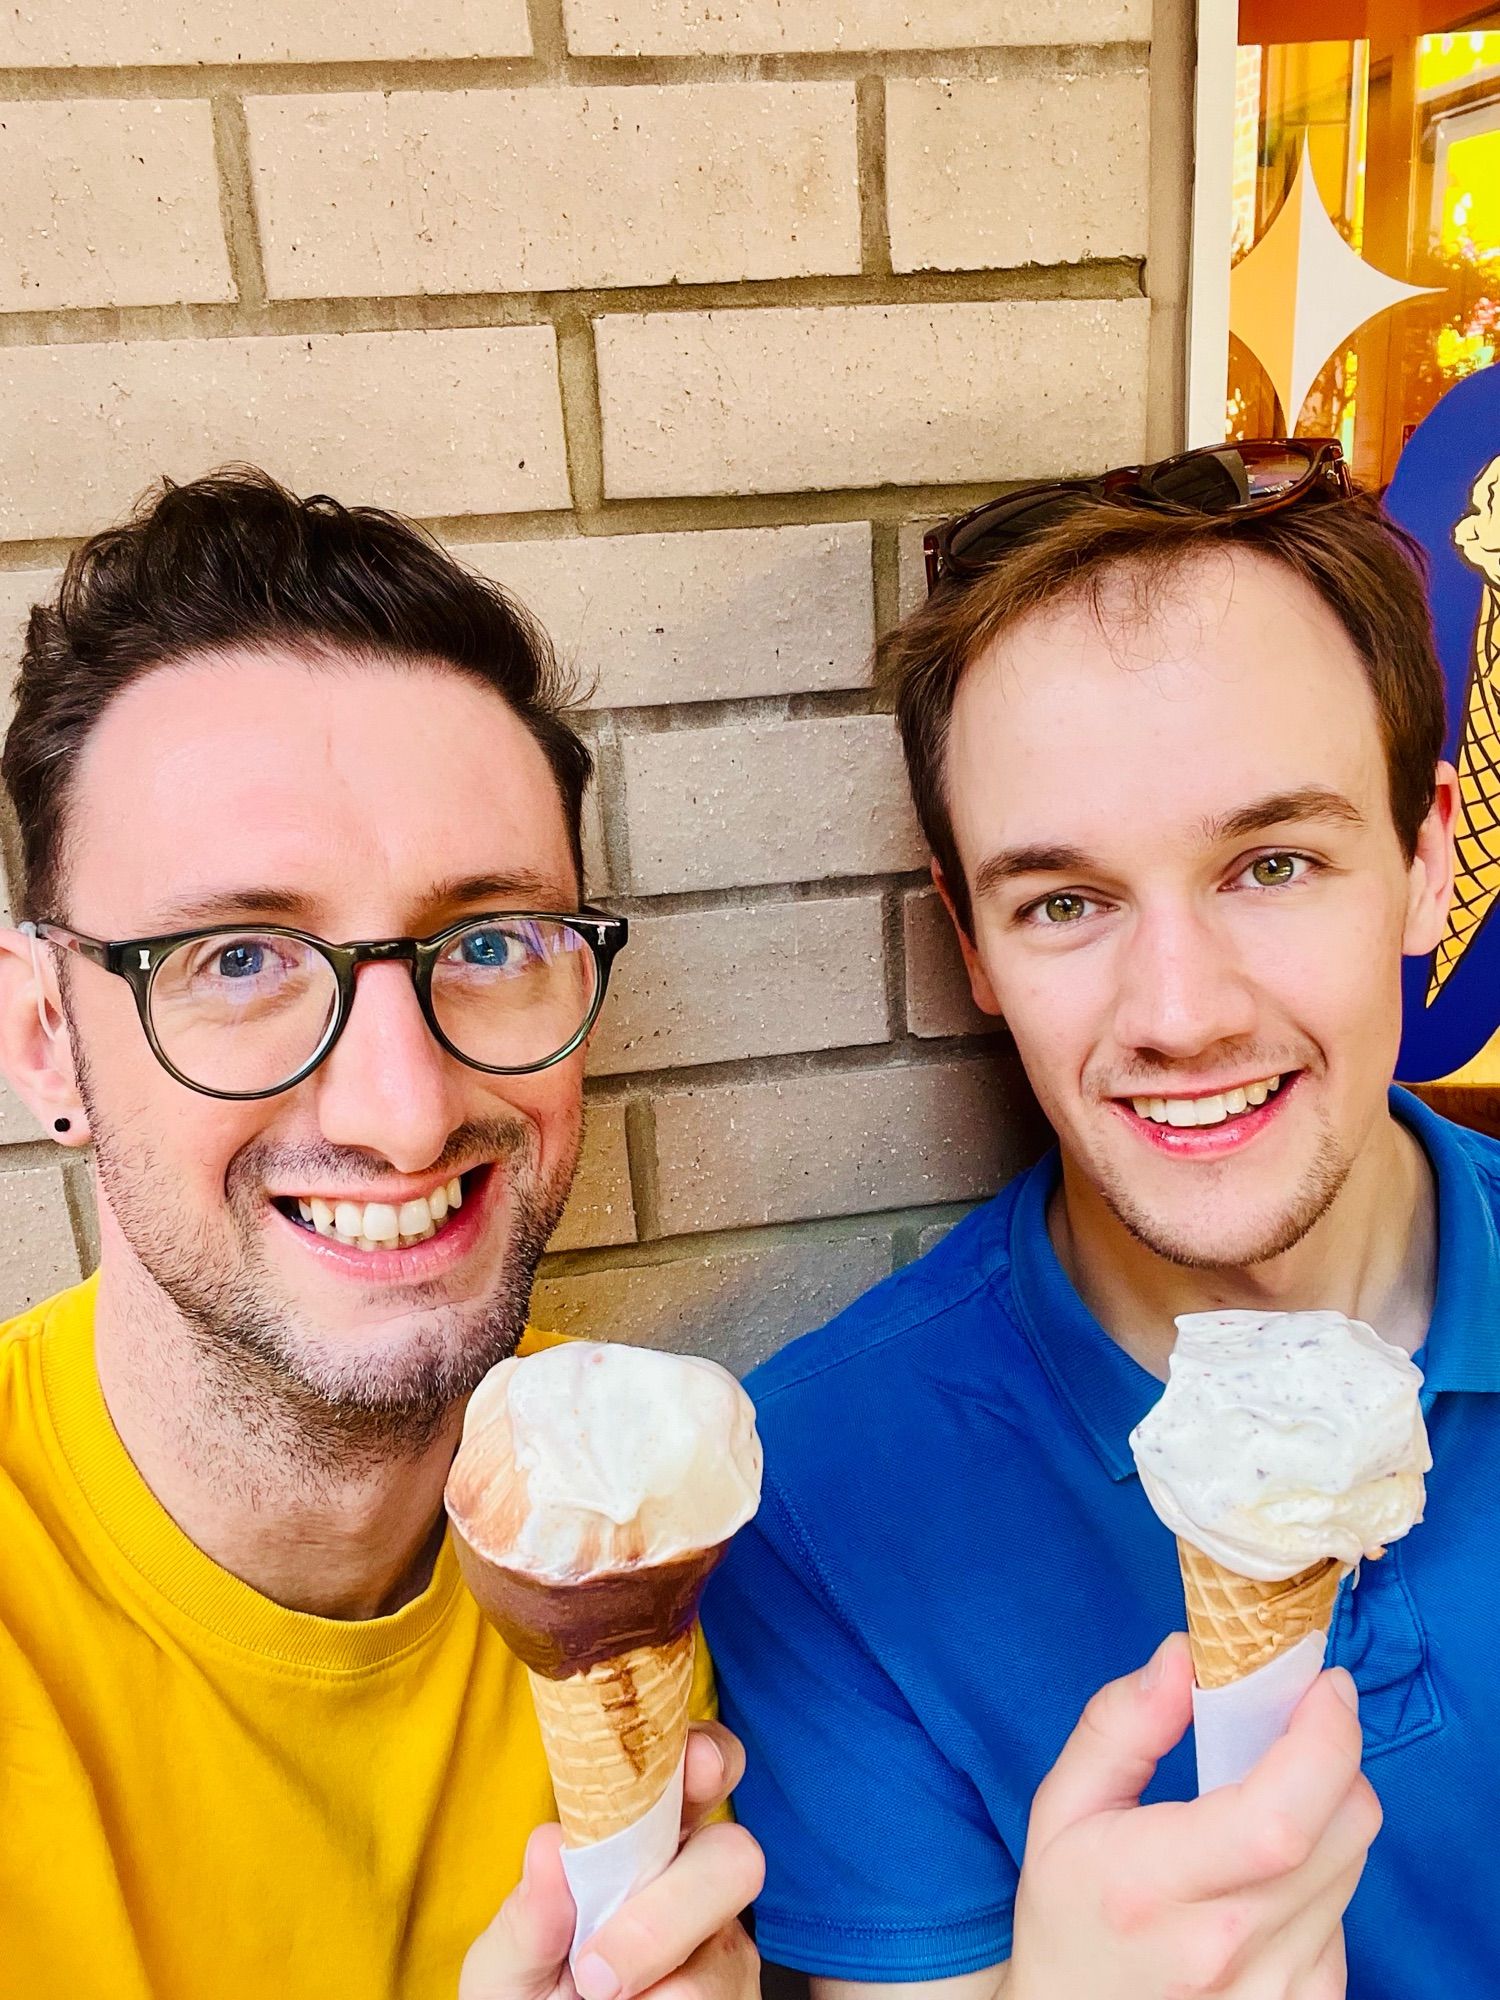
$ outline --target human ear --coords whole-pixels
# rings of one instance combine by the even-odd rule
[[[0,1068],[18,1097],[49,1135],[69,1147],[87,1144],[90,1136],[77,1083],[70,1033],[61,1004],[57,971],[50,948],[16,929],[0,928]]]
[[[1453,765],[1443,762],[1438,765],[1433,803],[1418,832],[1415,850],[1409,869],[1406,915],[1401,949],[1405,955],[1421,956],[1435,949],[1444,935],[1454,887],[1453,833],[1458,801],[1459,780]]]
[[[1003,1010],[977,951],[977,947],[960,917],[940,863],[935,858],[931,864],[932,880],[952,923],[963,959],[973,1000],[980,1011],[993,1016],[1001,1017]]]

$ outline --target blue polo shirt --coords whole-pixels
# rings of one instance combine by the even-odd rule
[[[772,1359],[750,1379],[768,1457],[764,1504],[712,1584],[704,1612],[726,1719],[747,1744],[749,1766],[735,1804],[769,1859],[756,1933],[766,1958],[820,1975],[903,1982],[962,1974],[1006,1959],[1030,1800],[1094,1690],[1142,1663],[1184,1616],[1174,1545],[1146,1502],[1126,1440],[1162,1387],[1105,1335],[1062,1273],[1044,1223],[1059,1167],[1052,1155],[958,1225],[935,1250]],[[1452,1126],[1397,1090],[1391,1108],[1416,1134],[1436,1171],[1439,1231],[1437,1304],[1420,1360],[1434,1461],[1425,1521],[1340,1596],[1330,1658],[1350,1669],[1360,1689],[1367,1771],[1386,1816],[1347,1922],[1351,2000],[1441,2000],[1500,1991],[1500,1144]],[[1194,1795],[1191,1740],[1163,1761],[1147,1799]]]

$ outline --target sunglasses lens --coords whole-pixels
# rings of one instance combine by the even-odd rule
[[[1233,445],[1195,452],[1161,467],[1149,477],[1149,492],[1157,499],[1212,514],[1261,505],[1279,499],[1308,479],[1316,462],[1314,452],[1293,442],[1274,442],[1241,447]]]
[[[1087,487],[1080,483],[1077,488],[1053,487],[1015,494],[984,508],[956,529],[948,545],[948,558],[954,568],[967,571],[979,569],[999,558],[1006,550],[1045,531],[1063,518],[1075,507]]]

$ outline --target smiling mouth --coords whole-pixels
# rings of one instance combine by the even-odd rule
[[[358,1202],[348,1198],[313,1195],[273,1197],[272,1205],[292,1223],[331,1242],[369,1253],[409,1248],[442,1234],[450,1225],[487,1168],[475,1168],[422,1195],[398,1203]]]
[[[1259,1108],[1283,1086],[1286,1072],[1258,1079],[1222,1092],[1190,1097],[1162,1096],[1133,1096],[1127,1100],[1137,1117],[1156,1124],[1182,1128],[1222,1125]]]

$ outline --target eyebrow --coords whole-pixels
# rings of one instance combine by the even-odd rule
[[[1364,817],[1350,800],[1328,788],[1316,785],[1268,795],[1222,815],[1206,817],[1200,826],[1206,845],[1241,840],[1278,826],[1311,822],[1363,826]],[[1000,850],[986,859],[975,872],[972,894],[979,901],[1010,880],[1037,875],[1097,876],[1109,872],[1101,861],[1076,846],[1057,843],[1041,843]]]
[[[255,917],[279,918],[304,928],[317,912],[314,899],[283,887],[225,885],[172,901],[161,910],[156,920],[169,930],[207,924],[238,924]],[[524,870],[447,878],[427,887],[420,900],[420,907],[438,909],[494,902],[528,908],[568,910],[577,903],[576,889],[566,889],[555,879]]]

